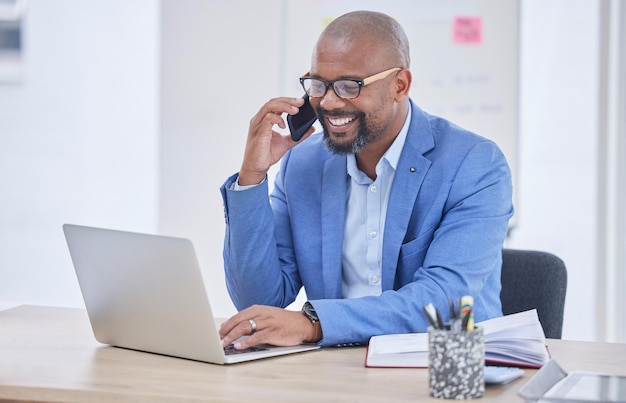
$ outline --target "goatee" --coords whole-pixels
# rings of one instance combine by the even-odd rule
[[[326,148],[333,153],[343,155],[358,153],[362,148],[370,142],[371,136],[367,128],[365,116],[364,112],[359,112],[356,116],[355,120],[358,120],[358,129],[357,136],[351,142],[343,144],[334,141],[329,134],[331,132],[328,127],[324,118],[324,116],[333,116],[332,114],[322,111],[318,111],[319,120],[323,129],[323,137]]]

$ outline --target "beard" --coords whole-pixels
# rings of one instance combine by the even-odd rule
[[[322,109],[318,108],[316,112],[323,129],[323,138],[327,149],[333,153],[345,155],[350,154],[356,154],[368,144],[383,136],[384,132],[384,128],[377,125],[367,118],[364,112],[357,112],[354,119],[358,121],[357,130],[357,135],[353,140],[347,143],[338,143],[328,134],[332,131],[327,126],[325,117],[340,117],[346,115],[340,112],[329,112]]]

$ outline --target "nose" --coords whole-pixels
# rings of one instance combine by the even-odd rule
[[[323,96],[319,98],[319,104],[323,109],[330,110],[337,109],[345,106],[345,102],[344,99],[339,97],[336,93],[332,86],[329,86]]]

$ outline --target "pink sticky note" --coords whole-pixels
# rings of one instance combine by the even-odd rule
[[[455,44],[482,44],[482,17],[455,17],[454,22],[454,27],[453,40]]]

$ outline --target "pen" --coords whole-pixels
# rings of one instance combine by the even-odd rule
[[[449,298],[450,321],[450,330],[454,333],[459,333],[461,330],[462,323],[461,325],[460,313],[455,302],[455,298]]]
[[[457,319],[458,312],[457,312],[454,300],[454,298],[450,298],[449,300],[449,304],[450,318],[452,320]]]
[[[423,307],[423,310],[427,319],[433,328],[437,329],[441,328],[439,326],[439,320],[438,322],[439,315],[432,303],[429,303]]]
[[[474,331],[473,306],[474,301],[472,296],[463,296],[461,299],[461,308],[462,328],[467,331]]]
[[[436,318],[438,326],[439,329],[443,329],[445,328],[442,317],[441,316],[438,310],[435,309]]]

